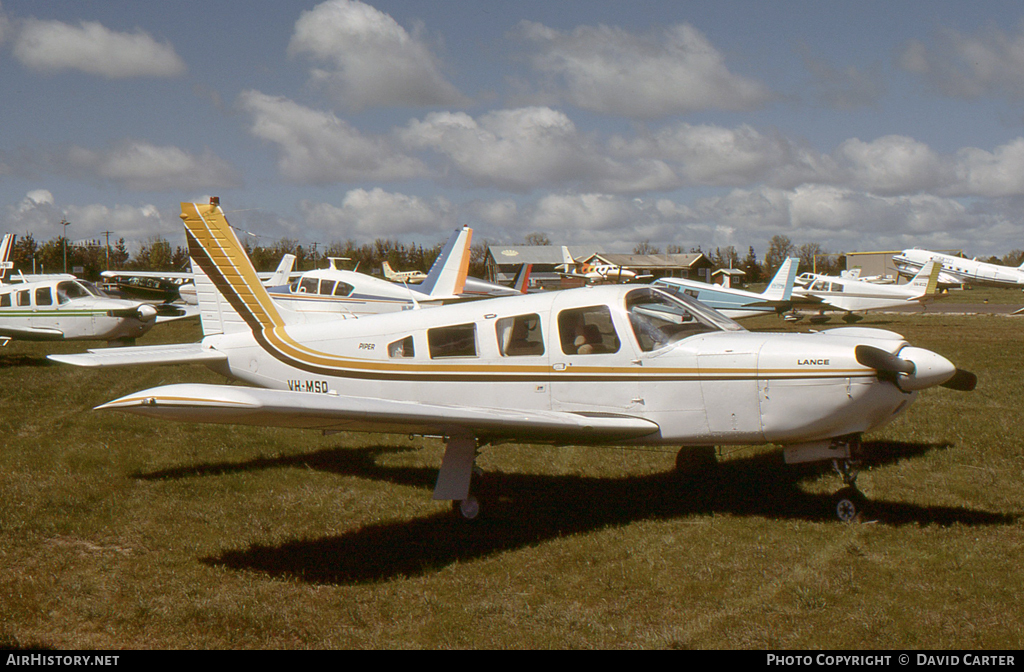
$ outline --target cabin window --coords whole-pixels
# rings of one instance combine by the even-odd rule
[[[558,315],[558,326],[562,351],[566,354],[600,354],[617,352],[621,344],[613,326],[610,311],[607,306],[593,306],[583,308],[563,310]]]
[[[535,356],[544,354],[544,347],[539,314],[530,314],[500,319],[495,323],[499,349],[502,356]]]
[[[463,324],[431,329],[427,331],[429,352],[431,359],[477,357],[476,338],[476,324]]]
[[[11,307],[11,293],[6,293],[4,294],[0,294],[0,307]]]
[[[302,278],[297,289],[297,293],[303,293],[316,294],[318,291],[319,280],[315,278]]]
[[[393,342],[388,345],[388,353],[390,358],[409,358],[414,357],[414,348],[412,336],[408,336],[400,340]]]
[[[52,305],[53,302],[51,288],[49,287],[40,287],[35,289],[35,302],[37,306]]]
[[[347,283],[340,281],[338,281],[333,291],[334,296],[349,296],[353,290],[353,286]]]
[[[333,294],[335,282],[334,280],[322,279],[319,286],[319,294],[329,296]]]
[[[31,298],[29,290],[24,290],[17,293],[17,302],[18,306],[31,306]]]

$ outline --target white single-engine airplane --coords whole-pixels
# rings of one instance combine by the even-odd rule
[[[901,276],[909,277],[919,272],[924,264],[933,260],[940,265],[940,275],[938,279],[940,287],[958,286],[964,284],[999,287],[1024,287],[1024,264],[1018,267],[1006,266],[959,257],[917,248],[904,250],[901,254],[893,256],[893,262]]]
[[[892,420],[911,405],[919,391],[937,385],[970,391],[977,379],[934,352],[911,346],[899,334],[875,329],[841,328],[818,333],[754,333],[697,302],[646,286],[610,285],[468,302],[419,311],[376,315],[305,325],[272,302],[217,204],[181,204],[206,335],[200,344],[123,349],[118,358],[102,352],[50,357],[57,361],[89,366],[197,361],[256,387],[201,384],[166,385],[133,393],[97,407],[180,421],[311,428],[327,431],[384,431],[444,437],[446,449],[433,495],[467,518],[477,517],[481,507],[470,486],[479,446],[508,440],[559,444],[682,445],[681,458],[697,447],[727,444],[782,444],[787,463],[832,460],[847,484],[837,500],[836,510],[844,519],[854,516],[863,500],[854,487],[860,435]]]
[[[929,260],[909,283],[901,285],[880,284],[848,277],[815,274],[807,287],[794,289],[793,302],[796,309],[819,310],[819,315],[815,319],[828,319],[823,314],[825,310],[838,310],[847,313],[847,319],[853,319],[851,313],[917,305],[923,306],[942,296],[938,292],[939,264]]]
[[[763,293],[755,293],[692,280],[676,278],[661,278],[651,283],[652,286],[676,295],[685,294],[733,319],[737,319],[768,314],[781,313],[792,308],[792,296],[795,276],[799,259],[792,257],[785,260]]]

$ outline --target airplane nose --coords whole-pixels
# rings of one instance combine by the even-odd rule
[[[904,347],[895,355],[873,346],[860,345],[855,348],[856,360],[863,365],[876,369],[881,374],[886,374],[903,391],[915,391],[938,385],[961,391],[970,391],[976,388],[977,378],[973,373],[958,369],[949,360],[931,351],[911,346]]]
[[[898,354],[899,359],[913,363],[914,370],[910,373],[899,378],[899,386],[905,390],[921,390],[944,383],[952,378],[956,372],[956,367],[947,359],[931,351],[911,346],[905,346]]]
[[[140,321],[147,322],[152,321],[157,315],[157,309],[151,305],[147,304],[142,304],[137,309],[137,316]]]

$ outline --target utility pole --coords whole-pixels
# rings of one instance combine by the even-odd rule
[[[61,223],[63,227],[63,253],[64,273],[67,274],[67,239],[66,230],[70,223],[66,221],[63,217]]]
[[[105,245],[106,263],[106,270],[110,271],[110,261],[109,254],[110,250],[109,245],[109,237],[112,232],[108,231],[104,231],[105,239],[106,243]]]

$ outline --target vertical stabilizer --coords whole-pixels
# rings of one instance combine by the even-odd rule
[[[181,216],[185,227],[204,335],[237,333],[248,329],[256,332],[284,325],[282,314],[269,297],[245,251],[227,221],[215,198],[210,204],[181,203],[182,212]]]
[[[794,257],[789,257],[783,263],[769,284],[762,296],[765,300],[785,301],[789,301],[791,297],[795,278],[798,267],[799,259]]]
[[[4,235],[0,243],[0,285],[5,281],[8,271],[13,268],[13,264],[10,259],[16,237],[15,234],[8,233]]]
[[[278,287],[288,284],[290,274],[292,273],[296,256],[292,254],[284,254],[279,264],[271,278],[266,282],[266,286],[271,287]]]
[[[528,292],[530,275],[532,271],[532,264],[522,264],[519,269],[514,279],[512,286],[513,289],[522,294],[526,294]]]
[[[908,284],[910,286],[919,290],[915,297],[920,297],[937,294],[938,276],[942,266],[933,260],[930,260],[923,265],[921,269]]]
[[[452,234],[442,251],[433,264],[425,280],[415,288],[416,292],[436,297],[456,296],[463,293],[469,265],[472,234],[472,228],[464,227]]]
[[[393,270],[388,261],[385,260],[382,264],[383,273],[386,279],[392,281],[397,281],[397,273]]]

